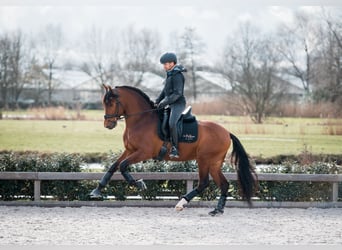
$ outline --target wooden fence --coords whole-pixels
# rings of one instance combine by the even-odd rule
[[[72,172],[0,172],[0,180],[34,180],[34,199],[35,203],[40,202],[41,192],[41,181],[54,180],[100,180],[105,173]],[[341,207],[342,202],[338,202],[338,186],[341,181],[342,183],[342,174],[270,174],[272,173],[264,174],[259,173],[258,176],[259,181],[271,181],[284,182],[288,181],[295,182],[326,182],[332,184],[332,202],[328,203],[324,203],[322,207],[327,207],[336,206]],[[185,180],[187,184],[187,192],[192,191],[194,181],[198,179],[198,174],[194,172],[138,172],[132,174],[135,179],[154,180]],[[225,173],[226,178],[229,180],[237,180],[237,176],[236,173]],[[291,202],[291,204],[295,203],[300,204],[299,207],[309,207],[314,203],[308,202]],[[120,173],[115,173],[111,179],[112,180],[124,180]],[[287,207],[286,203],[280,201],[280,203],[285,205]],[[296,207],[296,205],[289,205],[289,207]],[[1,204],[5,204],[7,202],[1,202]],[[270,205],[266,205],[266,207],[270,207]]]

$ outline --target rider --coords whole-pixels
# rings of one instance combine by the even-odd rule
[[[179,158],[178,147],[178,138],[177,123],[186,105],[186,101],[184,95],[184,83],[185,79],[182,73],[187,71],[182,65],[177,65],[177,58],[175,54],[169,52],[162,55],[160,59],[160,63],[164,65],[163,66],[166,72],[166,78],[164,82],[164,88],[155,102],[158,108],[165,108],[169,107],[171,111],[169,121],[172,148],[171,146],[170,158]]]

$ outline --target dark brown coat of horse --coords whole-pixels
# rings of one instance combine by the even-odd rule
[[[158,115],[153,103],[146,94],[136,88],[126,86],[122,86],[113,88],[104,85],[106,92],[103,98],[103,103],[105,112],[104,127],[108,129],[115,128],[119,119],[125,118],[126,126],[123,138],[125,150],[100,181],[98,187],[91,192],[90,196],[94,198],[101,196],[101,190],[110,180],[115,171],[120,170],[125,179],[131,184],[142,189],[147,188],[142,180],[135,180],[128,171],[128,165],[157,157],[162,146],[163,142],[157,134]],[[225,159],[228,150],[233,142],[232,162],[236,167],[240,187],[242,196],[251,204],[251,198],[256,188],[257,184],[256,175],[246,152],[237,137],[218,124],[208,121],[198,121],[198,140],[193,143],[179,143],[179,149],[180,157],[175,161],[181,161],[196,160],[198,165],[199,179],[199,183],[197,187],[182,198],[176,206],[176,210],[181,211],[184,205],[201,192],[209,185],[209,173],[221,191],[221,195],[216,208],[209,214],[214,215],[223,212],[228,193],[229,183],[221,171],[221,167]],[[166,155],[165,160],[167,161],[171,160]]]

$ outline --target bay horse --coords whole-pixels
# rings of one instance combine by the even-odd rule
[[[154,104],[146,94],[140,90],[136,88],[128,86],[118,86],[114,88],[103,84],[105,91],[103,98],[103,104],[105,113],[104,118],[104,127],[108,129],[112,129],[116,127],[118,120],[125,118],[126,125],[123,137],[124,145],[125,149],[121,156],[114,162],[102,178],[95,189],[90,194],[91,199],[101,197],[101,191],[110,180],[115,171],[119,170],[127,182],[131,185],[137,186],[140,189],[145,189],[146,186],[143,180],[135,180],[131,175],[128,170],[129,165],[157,157],[163,144],[157,133],[158,119],[158,114]],[[251,206],[251,198],[257,186],[257,179],[254,169],[244,148],[237,137],[218,124],[208,121],[198,121],[198,138],[196,142],[192,143],[179,143],[179,158],[171,160],[181,161],[196,160],[198,165],[199,181],[198,186],[184,196],[177,204],[175,209],[181,211],[188,202],[197,195],[201,193],[209,184],[209,173],[216,184],[220,188],[221,194],[215,209],[209,213],[210,215],[223,214],[228,192],[229,184],[222,172],[221,168],[232,141],[233,147],[231,155],[232,164],[236,166],[238,181],[242,196]],[[170,159],[167,154],[163,160],[169,161]]]

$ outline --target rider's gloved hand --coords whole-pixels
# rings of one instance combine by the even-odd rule
[[[161,102],[157,105],[158,110],[159,109],[161,109],[165,107],[166,106],[165,103]]]

